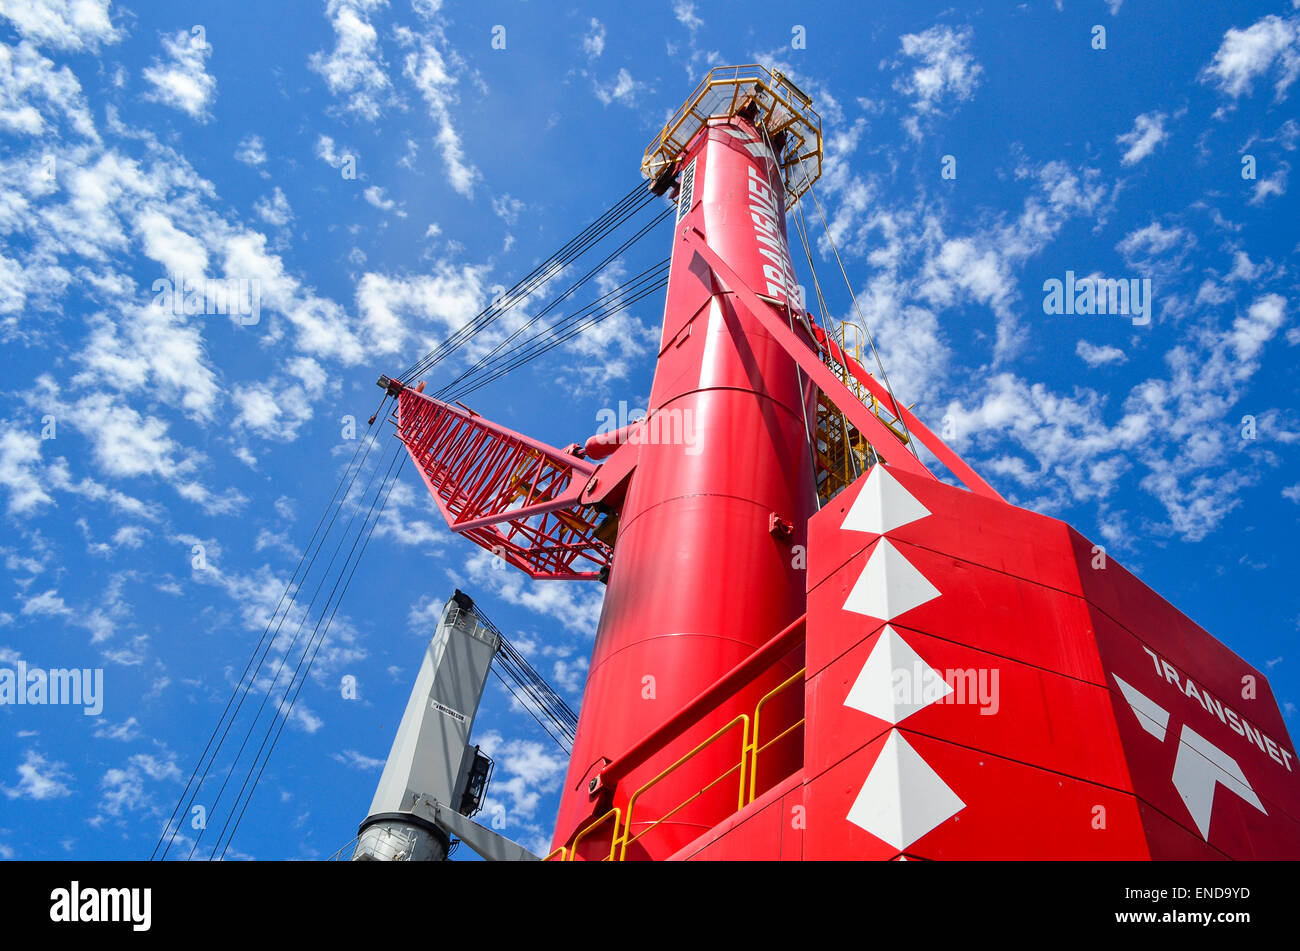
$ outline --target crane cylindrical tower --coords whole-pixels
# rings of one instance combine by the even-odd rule
[[[723,287],[681,236],[692,227],[754,289],[783,309],[793,327],[804,333],[784,226],[789,174],[811,178],[804,162],[789,162],[813,147],[807,130],[814,127],[819,170],[821,132],[810,124],[807,98],[793,100],[783,78],[731,79],[716,69],[647,153],[648,172],[676,175],[678,208],[660,349],[637,462],[621,508],[616,547],[553,844],[566,843],[594,813],[589,780],[604,764],[617,757],[805,611],[804,574],[800,558],[806,523],[817,507],[810,443],[812,391],[806,376],[736,297]],[[681,766],[672,783],[638,798],[628,835],[635,842],[626,857],[664,858],[736,809],[734,782],[711,790],[666,819],[667,812],[737,763],[737,743],[720,743]],[[622,779],[612,801],[626,812],[627,798],[682,754],[755,704],[762,691],[800,667],[797,659],[750,685]],[[783,776],[800,765],[792,748],[786,765],[777,756],[768,766]],[[653,834],[637,838],[653,822]]]

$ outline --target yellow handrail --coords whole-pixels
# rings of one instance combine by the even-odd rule
[[[756,794],[756,782],[758,759],[760,753],[804,723],[806,718],[802,718],[762,746],[758,746],[759,740],[760,718],[762,709],[772,698],[803,678],[807,668],[803,668],[766,694],[756,705],[754,717],[754,728],[751,743],[751,760],[749,793],[746,803],[752,802]]]
[[[648,827],[634,837],[629,838],[634,806],[638,798],[704,749],[713,744],[732,729],[738,723],[742,725],[740,775],[737,811],[745,805],[745,779],[750,717],[746,714],[740,714],[637,790],[629,799],[618,861],[625,860],[628,845],[656,827],[689,803],[711,788],[735,770],[733,766],[708,785],[697,791],[668,813],[656,820]]]
[[[620,809],[616,807],[607,812],[585,827],[576,835],[570,848],[568,861],[572,861],[577,854],[577,848],[581,839],[587,835],[594,829],[604,823],[610,816],[614,816],[614,833],[611,838],[610,853],[603,861],[614,861],[615,848],[619,839],[619,823]]]
[[[628,800],[625,816],[616,806],[585,826],[576,834],[566,853],[564,846],[546,856],[548,861],[559,852],[561,861],[574,861],[577,856],[579,843],[593,831],[614,817],[614,828],[609,854],[602,861],[625,861],[628,846],[653,830],[735,772],[740,770],[737,812],[756,798],[758,758],[762,752],[805,724],[806,717],[801,718],[774,737],[760,745],[761,710],[776,696],[802,680],[806,673],[804,668],[793,674],[762,697],[755,706],[752,721],[748,714],[738,715],[635,791]],[[635,835],[631,835],[634,806],[640,797],[702,751],[717,742],[734,729],[738,724],[742,725],[740,760]]]

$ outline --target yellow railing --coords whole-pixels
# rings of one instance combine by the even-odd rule
[[[624,861],[630,846],[738,771],[737,813],[758,796],[757,775],[760,754],[805,724],[806,717],[802,717],[772,738],[760,744],[760,726],[763,709],[777,696],[801,681],[806,672],[806,667],[793,674],[762,697],[756,705],[752,717],[746,713],[738,715],[635,791],[628,799],[625,816],[618,807],[613,808],[586,825],[576,834],[567,850],[563,846],[549,854],[546,859],[551,859],[558,854],[560,861],[573,861],[577,858],[579,844],[595,830],[613,819],[613,833],[610,839],[609,852],[601,861]],[[737,762],[708,784],[694,792],[636,834],[631,834],[635,804],[646,792],[658,785],[699,754],[733,732],[739,725],[741,732],[741,754]]]
[[[746,804],[753,801],[756,795],[756,786],[759,754],[804,724],[807,717],[801,718],[765,744],[759,745],[761,712],[764,706],[776,696],[803,678],[806,672],[806,667],[794,674],[763,697],[755,707],[753,736],[750,745],[751,749],[750,782]]]
[[[719,783],[739,767],[740,773],[739,787],[737,799],[737,811],[745,806],[746,752],[749,746],[749,715],[742,714],[734,718],[708,738],[633,793],[628,802],[627,815],[619,851],[619,861],[625,860],[628,845],[654,829]],[[742,725],[740,762],[699,790],[636,835],[629,838],[635,802],[645,792],[656,785],[702,751],[731,731],[738,724]]]
[[[610,810],[583,828],[575,837],[569,851],[569,862],[576,858],[579,842],[612,816],[614,820],[614,833],[611,839],[609,855],[603,861],[615,861],[615,848],[619,839],[619,825],[620,809],[616,807]]]
[[[674,114],[646,150],[642,163],[642,173],[652,180],[673,164],[698,132],[714,118],[729,118],[746,107],[753,108],[755,121],[773,139],[782,134],[787,137],[778,159],[792,206],[821,174],[823,153],[820,116],[811,108],[811,99],[781,73],[755,64],[714,68]]]

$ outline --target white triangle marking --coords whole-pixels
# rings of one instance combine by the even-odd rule
[[[877,464],[869,473],[861,490],[852,504],[841,526],[843,530],[883,534],[930,515],[930,511],[900,484],[885,466]]]
[[[915,712],[953,692],[953,687],[933,668],[890,626],[886,625],[869,654],[845,701],[845,705],[895,725]]]
[[[843,609],[866,616],[889,621],[939,596],[940,592],[885,538],[880,538],[843,605]]]
[[[847,816],[849,821],[901,851],[907,848],[964,808],[965,804],[895,729],[887,739]]]

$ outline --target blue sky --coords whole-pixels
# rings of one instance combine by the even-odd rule
[[[363,423],[378,401],[377,374],[399,373],[633,186],[644,146],[711,66],[758,61],[789,73],[823,116],[827,157],[817,192],[896,391],[1010,500],[1069,521],[1271,678],[1293,732],[1300,695],[1294,648],[1300,622],[1293,535],[1300,508],[1295,164],[1300,133],[1300,2],[1197,3],[1195,14],[1136,0],[1034,2],[969,10],[925,2],[854,5],[668,2],[636,5],[352,0],[288,4],[0,0],[0,559],[0,666],[103,668],[104,710],[96,717],[69,706],[0,707],[0,858],[147,857],[354,448],[344,417]],[[453,586],[463,586],[576,708],[601,602],[598,585],[531,582],[449,535],[411,470],[404,471],[228,855],[323,858],[348,842],[364,814],[433,620]],[[558,446],[584,439],[620,400],[641,407],[649,388],[662,297],[653,297],[472,397],[477,411]],[[476,732],[498,763],[485,820],[534,849],[548,841],[564,757],[492,681]],[[1044,313],[1044,283],[1068,273],[1152,281],[1152,319]],[[260,316],[177,316],[155,304],[154,282],[177,274],[259,281]],[[834,319],[852,315],[821,224],[812,218],[818,268]],[[670,234],[661,227],[618,264],[627,277],[668,254]],[[342,697],[343,677],[356,678],[358,699]],[[534,315],[562,283],[519,311]]]

